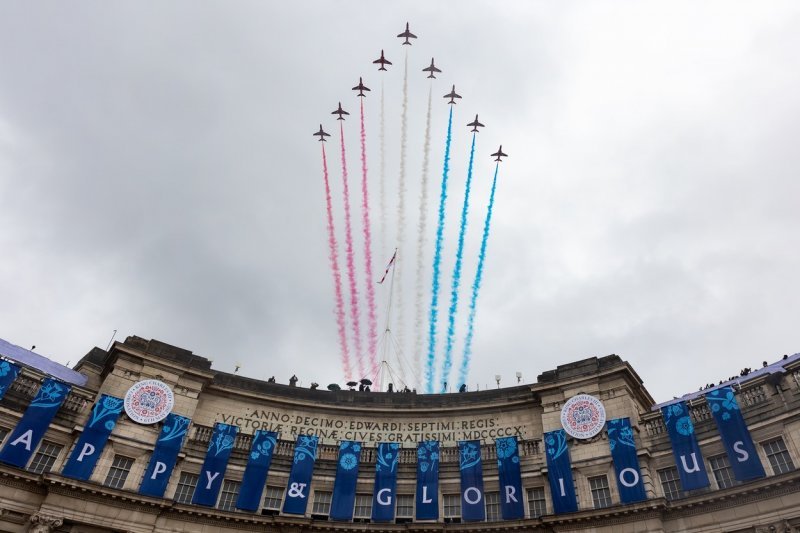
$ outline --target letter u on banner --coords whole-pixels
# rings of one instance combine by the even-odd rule
[[[689,412],[685,402],[681,401],[661,408],[662,415],[671,441],[673,454],[676,462],[683,490],[692,490],[709,486],[710,484],[705,467],[703,457],[698,444]]]
[[[12,362],[5,360],[0,360],[0,399],[2,399],[11,384],[16,378],[20,371],[20,367]]]
[[[400,447],[398,443],[378,443],[376,465],[371,518],[373,522],[387,522],[393,520],[396,502],[396,495],[397,467],[399,460]]]
[[[544,437],[546,449],[548,476],[555,514],[577,511],[577,502],[571,469],[571,464],[565,431],[562,429],[545,433]]]
[[[360,459],[361,443],[350,441],[340,441],[336,476],[335,480],[329,517],[334,520],[351,520],[353,516],[353,511]]]
[[[620,498],[623,503],[632,503],[646,500],[646,495],[639,465],[633,430],[628,418],[620,418],[607,421],[608,440],[612,457],[614,464]]]
[[[500,505],[503,520],[524,519],[524,508],[517,438],[513,437],[503,437],[495,439],[496,454],[498,459],[498,468],[500,487]]]
[[[765,471],[761,463],[749,432],[738,405],[731,387],[727,386],[711,391],[705,395],[719,431],[736,480],[741,481],[746,481],[765,477]]]
[[[439,466],[440,458],[438,441],[423,441],[418,443],[417,456],[416,516],[416,520],[437,520],[439,516],[438,484],[439,478]]]
[[[71,388],[69,385],[59,382],[52,378],[45,378],[37,394],[30,404],[0,453],[0,461],[19,467],[24,468],[44,435],[50,423],[60,408]]]
[[[117,418],[122,410],[124,403],[122,399],[103,394],[93,407],[89,418],[80,437],[77,442],[62,472],[66,476],[82,480],[89,480],[103,449],[116,423]]]
[[[486,519],[485,507],[483,494],[484,492],[482,472],[480,441],[476,440],[458,442],[459,454],[459,463],[461,482],[462,520],[467,521],[482,521]]]
[[[249,457],[236,504],[236,508],[255,512],[261,504],[261,496],[268,473],[275,448],[277,444],[277,432],[259,430],[255,433],[252,443]]]
[[[283,508],[283,513],[303,515],[307,507],[309,490],[316,458],[318,437],[302,435],[298,437],[295,448],[293,463],[288,482]]]
[[[152,455],[139,489],[140,494],[158,497],[163,497],[172,471],[174,467],[190,422],[189,418],[170,413],[166,418],[162,427]]]
[[[213,432],[206,456],[192,500],[194,504],[214,507],[223,480],[229,458],[235,443],[235,438],[238,432],[238,427],[222,423],[216,423]]]

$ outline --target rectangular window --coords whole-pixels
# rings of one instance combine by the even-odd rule
[[[223,482],[220,496],[217,508],[224,511],[235,511],[235,504],[238,498],[241,482],[225,479]]]
[[[668,500],[673,500],[681,497],[681,489],[678,472],[676,467],[672,467],[661,470],[658,470],[658,472],[665,498]]]
[[[443,500],[444,518],[446,522],[460,522],[461,512],[461,494],[443,494]]]
[[[28,468],[29,471],[38,474],[46,473],[50,471],[63,448],[61,445],[46,440],[43,441]]]
[[[283,498],[284,489],[283,487],[267,485],[264,498],[263,510],[279,512],[280,511]],[[263,514],[276,514],[274,513],[262,513]]]
[[[4,439],[9,432],[9,429],[4,428],[0,427],[0,443],[2,443]]]
[[[605,475],[588,478],[593,501],[594,508],[597,509],[608,507],[612,504],[610,491],[608,483],[608,477]]]
[[[179,503],[187,504],[191,503],[192,498],[198,481],[199,476],[188,472],[181,472],[175,493],[174,500]]]
[[[546,503],[544,487],[535,487],[527,490],[527,498],[529,506],[530,516],[532,518],[536,518],[546,514]]]
[[[372,494],[356,494],[355,502],[354,519],[371,519]]]
[[[486,521],[496,521],[500,520],[500,505],[499,492],[485,492],[486,516]]]
[[[709,458],[709,462],[711,466],[713,474],[720,489],[727,488],[737,484],[730,465],[727,455],[723,454],[722,455],[714,456]]]
[[[764,449],[771,466],[774,474],[776,475],[792,471],[795,469],[794,465],[783,440],[781,436],[761,443]]]
[[[415,496],[410,494],[398,494],[396,502],[396,523],[406,523],[412,521],[414,514],[414,504]]]
[[[105,480],[104,485],[116,489],[122,489],[124,485],[135,459],[119,455],[115,455],[110,469]]]
[[[328,491],[314,491],[314,499],[312,507],[312,514],[314,515],[329,516],[332,497],[332,492]]]

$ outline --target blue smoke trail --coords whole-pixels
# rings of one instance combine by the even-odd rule
[[[438,316],[438,301],[441,255],[445,210],[445,203],[447,195],[447,182],[449,170],[449,163],[451,140],[453,109],[451,105],[449,116],[445,152],[438,217],[438,221],[433,265],[432,298],[430,310],[429,343],[426,370],[426,393],[433,394],[433,378],[435,355],[436,327]]]
[[[475,279],[472,288],[472,293],[469,308],[468,326],[463,355],[462,363],[460,369],[458,382],[461,387],[466,381],[469,368],[469,364],[472,353],[472,344],[474,329],[474,322],[476,311],[476,303],[481,283],[491,219],[492,215],[499,164],[497,164],[494,175],[483,233]]]
[[[476,133],[473,134],[464,199],[461,215],[456,258],[452,277],[451,296],[448,318],[448,326],[446,342],[446,346],[441,379],[442,383],[442,393],[446,392],[447,383],[452,365],[452,358],[453,344],[455,332],[455,319],[458,303],[458,293],[461,277],[461,268],[463,255],[464,241],[467,223],[467,218],[475,149]]]

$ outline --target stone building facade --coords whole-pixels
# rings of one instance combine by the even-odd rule
[[[209,532],[213,531],[316,532],[465,530],[470,531],[701,532],[800,532],[800,414],[800,355],[787,359],[778,372],[742,380],[736,393],[767,476],[760,480],[736,483],[708,406],[702,396],[688,402],[711,485],[707,490],[682,492],[670,443],[659,411],[633,368],[615,355],[578,361],[541,374],[534,384],[484,391],[439,395],[346,391],[311,390],[214,371],[208,359],[158,341],[131,337],[105,351],[95,347],[74,368],[89,379],[85,385],[73,387],[25,470],[0,463],[0,532]],[[102,393],[122,398],[133,383],[155,378],[169,385],[176,397],[173,412],[193,420],[163,499],[140,495],[138,489],[159,434],[159,424],[141,425],[121,415],[88,482],[62,476],[61,471],[85,425],[93,403]],[[629,417],[634,427],[638,456],[648,500],[622,505],[605,431],[590,439],[571,439],[569,444],[579,511],[554,515],[542,442],[544,432],[559,428],[562,404],[580,392],[601,399],[609,418]],[[217,421],[240,427],[216,507],[204,507],[190,504],[212,432]],[[253,435],[258,428],[281,433],[257,513],[237,511],[234,506]],[[417,441],[438,440],[441,446],[440,520],[423,522],[413,520]],[[481,440],[487,521],[461,522],[457,440]],[[369,523],[376,446],[379,441],[400,442],[396,518],[392,523]],[[514,435],[518,438],[526,518],[512,521],[500,519],[498,474],[494,438]],[[281,514],[296,435],[316,434],[320,441],[306,516]],[[328,520],[336,470],[337,442],[343,439],[363,442],[353,522]],[[0,402],[0,444],[4,445],[45,376],[26,366]]]

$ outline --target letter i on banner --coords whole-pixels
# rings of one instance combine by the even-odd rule
[[[495,439],[496,454],[498,459],[498,470],[500,486],[500,504],[502,519],[509,520],[524,518],[524,509],[517,437],[503,437]]]
[[[80,437],[77,442],[62,472],[65,476],[87,481],[92,473],[103,449],[116,423],[117,418],[122,410],[124,403],[122,399],[103,394],[93,407],[89,418]]]
[[[24,468],[44,435],[50,423],[56,414],[71,389],[69,385],[59,382],[52,378],[45,378],[37,394],[30,404],[0,452],[0,461],[20,468]]]
[[[571,469],[571,464],[565,431],[562,429],[545,433],[544,437],[548,471],[548,476],[555,514],[558,514],[577,511],[577,502]]]
[[[609,420],[607,424],[608,440],[615,469],[620,498],[623,503],[632,503],[646,500],[646,495],[640,471],[633,430],[627,417]]]
[[[484,521],[486,517],[483,493],[484,492],[482,472],[480,441],[476,440],[458,442],[461,486],[462,520],[467,521]]]
[[[238,498],[236,504],[236,508],[249,511],[257,511],[261,503],[261,497],[275,448],[277,444],[277,432],[258,430],[254,436],[248,461],[241,485]]]
[[[329,516],[333,520],[352,520],[361,451],[361,444],[353,441],[340,441],[336,478],[335,479]]]
[[[417,456],[416,516],[416,520],[439,520],[439,507],[438,490],[440,457],[438,441],[424,441],[418,443]]]
[[[749,432],[738,405],[731,387],[727,386],[711,391],[705,395],[706,400],[709,405],[719,431],[736,480],[741,481],[746,481],[765,477],[765,471],[761,463]]]
[[[20,371],[20,367],[12,362],[5,360],[0,360],[0,399],[2,399],[11,384],[16,378]]]
[[[400,447],[398,443],[378,443],[376,465],[371,518],[373,522],[388,522],[393,520],[396,502],[397,467],[399,460]]]
[[[152,455],[139,489],[140,494],[156,497],[163,497],[172,471],[174,467],[190,423],[191,419],[171,413],[166,416]]]
[[[307,505],[310,485],[317,453],[318,437],[301,435],[297,439],[292,467],[287,485],[287,489],[283,507],[283,513],[290,514],[304,515]]]
[[[222,484],[228,461],[235,443],[235,438],[238,432],[238,427],[222,423],[216,423],[196,488],[191,503],[212,507],[216,504],[217,497]]]
[[[709,486],[710,482],[707,475],[703,458],[698,444],[689,412],[685,402],[681,401],[661,408],[662,416],[669,435],[683,490],[692,490]]]

